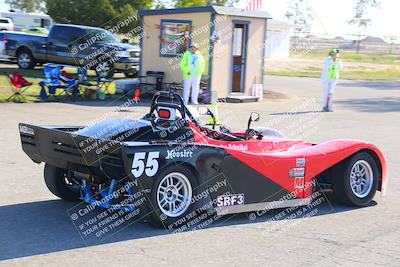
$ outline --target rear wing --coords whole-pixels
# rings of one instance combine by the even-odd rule
[[[38,163],[45,162],[61,168],[67,168],[69,164],[74,164],[90,166],[96,163],[99,157],[99,155],[95,153],[95,149],[88,150],[88,137],[74,135],[75,131],[80,129],[82,127],[38,126],[21,123],[19,125],[19,130],[21,141],[23,151],[35,162]],[[97,140],[91,140],[95,142]]]

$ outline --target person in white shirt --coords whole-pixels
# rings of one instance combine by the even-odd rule
[[[329,57],[325,60],[323,69],[321,77],[324,89],[323,96],[323,112],[333,112],[333,96],[336,86],[337,80],[338,82],[340,72],[343,70],[343,65],[340,59],[338,58],[339,54],[339,49],[332,49],[329,53]]]

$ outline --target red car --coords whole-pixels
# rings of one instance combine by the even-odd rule
[[[140,120],[108,120],[88,127],[78,126],[41,127],[20,123],[20,132],[23,149],[34,162],[45,162],[44,179],[51,192],[63,199],[80,201],[105,208],[121,209],[130,212],[139,209],[151,214],[155,220],[169,225],[189,215],[199,207],[201,198],[211,198],[212,208],[219,214],[225,214],[306,205],[312,202],[312,193],[319,190],[332,190],[335,199],[346,204],[363,207],[369,204],[378,190],[384,192],[387,184],[387,166],[381,151],[374,145],[359,140],[333,140],[318,144],[284,138],[278,131],[266,128],[255,128],[250,125],[259,119],[258,113],[251,113],[246,131],[234,133],[223,127],[201,125],[182,101],[181,97],[173,92],[158,92],[153,99],[149,113]],[[145,196],[145,200],[139,203],[129,198],[140,192]],[[210,115],[214,120],[212,112],[203,106],[201,113]]]

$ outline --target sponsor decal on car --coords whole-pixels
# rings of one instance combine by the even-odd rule
[[[305,187],[304,184],[304,177],[296,177],[294,180],[294,188],[297,189],[303,189]]]
[[[292,168],[288,170],[290,171],[289,172],[288,174],[290,178],[303,177],[305,176],[305,168]]]
[[[230,149],[241,151],[247,151],[248,149],[248,145],[246,144],[228,144],[220,143],[219,146],[224,147]]]
[[[179,151],[171,150],[167,150],[167,155],[166,159],[181,158],[189,158],[193,156],[193,151],[187,150]]]
[[[238,205],[244,205],[244,194],[234,194],[230,195],[222,195],[217,197],[217,207],[222,207]]]
[[[305,167],[306,163],[306,159],[304,158],[296,158],[296,167]]]

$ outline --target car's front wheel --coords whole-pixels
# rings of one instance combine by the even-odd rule
[[[46,185],[51,192],[56,196],[64,200],[71,201],[79,201],[80,197],[80,185],[76,181],[72,180],[67,177],[67,170],[62,169],[51,165],[46,163],[44,170],[44,177]]]
[[[340,169],[335,173],[337,173],[333,179],[333,191],[335,199],[340,202],[345,204],[358,206],[360,207],[367,206],[373,198],[376,192],[380,174],[377,164],[372,156],[366,152],[359,152],[344,162]],[[342,175],[338,175],[341,171]]]
[[[155,222],[169,229],[183,227],[185,227],[185,219],[181,220],[181,218],[187,217],[187,215],[193,211],[197,205],[193,198],[197,191],[198,183],[193,173],[187,168],[180,166],[172,166],[159,174],[155,180],[152,187],[150,198],[152,206],[152,217]],[[181,224],[177,224],[180,220]]]

